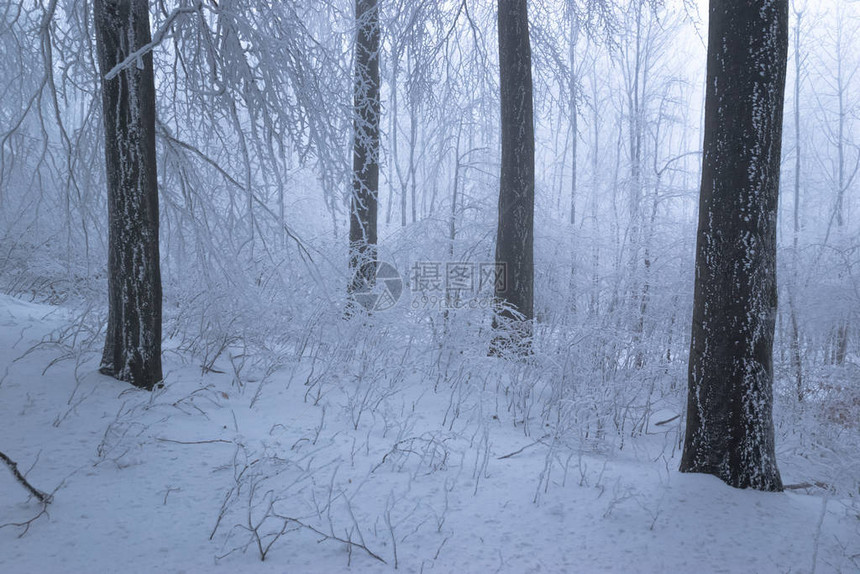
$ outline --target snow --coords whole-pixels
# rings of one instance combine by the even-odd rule
[[[307,361],[292,363],[270,377],[263,388],[235,388],[231,374],[208,373],[166,343],[166,387],[149,394],[96,373],[97,355],[46,366],[63,352],[53,345],[33,346],[72,319],[66,310],[0,297],[0,450],[17,462],[35,488],[55,493],[53,503],[22,537],[15,526],[0,528],[0,573],[95,572],[388,572],[397,569],[410,572],[846,572],[860,571],[860,505],[855,497],[814,488],[775,494],[733,489],[712,476],[679,474],[678,424],[654,425],[676,414],[671,409],[654,412],[647,435],[629,439],[622,450],[571,445],[534,430],[529,437],[493,404],[495,394],[474,389],[451,392],[407,368],[400,374],[369,368],[323,390]],[[289,523],[263,560],[246,526],[250,499],[254,525],[275,499],[274,511],[327,534],[363,543],[388,563],[383,564],[361,550]],[[26,520],[38,513],[39,507],[4,469],[0,474],[0,524]],[[277,534],[284,523],[270,516],[258,531]],[[794,460],[782,470],[786,483],[803,473]],[[222,507],[227,507],[211,540]],[[461,410],[453,421],[449,410]]]

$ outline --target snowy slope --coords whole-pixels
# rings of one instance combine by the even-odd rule
[[[240,392],[227,372],[202,374],[198,363],[174,351],[165,355],[166,387],[150,395],[95,373],[97,354],[77,355],[42,371],[64,351],[49,344],[24,353],[71,318],[60,309],[0,298],[0,447],[39,489],[56,492],[46,515],[33,522],[25,535],[16,525],[0,528],[0,573],[93,572],[388,572],[397,569],[413,572],[860,572],[860,506],[856,500],[813,489],[774,494],[734,490],[713,477],[678,474],[677,430],[673,425],[651,426],[650,434],[628,441],[623,450],[573,447],[532,429],[530,437],[498,411],[490,394],[473,391],[454,408],[465,411],[452,419],[453,392],[436,389],[417,372],[407,372],[402,383],[373,386],[361,377],[346,377],[324,389],[307,359],[287,365],[259,388],[250,383]],[[39,513],[39,507],[4,469],[0,473],[0,523],[22,522]],[[272,542],[263,562],[259,555]]]

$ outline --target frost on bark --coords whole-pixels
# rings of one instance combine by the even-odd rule
[[[700,200],[686,432],[681,471],[713,474],[734,487],[778,491],[783,487],[775,459],[772,411],[773,362],[772,352],[777,302],[776,269],[776,226],[787,43],[788,0],[711,0],[702,184]]]
[[[495,296],[501,305],[496,322],[510,325],[514,344],[526,343],[531,334],[531,321],[533,317],[533,231],[535,184],[535,154],[530,43],[526,0],[499,0],[498,9],[499,60],[500,64],[501,143],[502,147],[497,236],[495,259],[499,269],[504,275],[503,280],[496,283]]]
[[[357,28],[354,61],[354,112],[352,196],[350,206],[350,267],[354,275],[348,291],[353,292],[364,284],[373,282],[375,278],[376,260],[379,169],[378,161],[380,142],[379,120],[380,116],[380,86],[379,63],[380,36],[377,0],[356,0],[356,22]]]
[[[102,79],[102,94],[109,219],[108,276],[109,312],[105,346],[100,371],[118,379],[149,390],[162,379],[161,350],[161,318],[162,296],[159,256],[159,219],[155,135],[155,92],[152,55],[148,53],[109,80],[104,76],[130,54],[150,42],[149,8],[147,0],[94,0],[94,18],[99,66]]]

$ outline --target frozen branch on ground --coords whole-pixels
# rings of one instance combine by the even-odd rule
[[[356,548],[361,550],[371,557],[385,564],[388,562],[368,548],[365,544],[340,537],[333,534],[328,534],[308,524],[294,518],[277,515],[273,515],[284,520],[287,524],[291,522],[302,528],[306,529],[322,537],[320,542],[327,540],[333,540],[344,544],[351,548]]]
[[[7,455],[0,451],[0,459],[6,464],[17,481],[33,496],[41,503],[44,505],[50,504],[52,500],[52,496],[35,488],[29,483],[24,475],[18,470],[17,463],[11,460]]]
[[[234,441],[227,440],[221,439],[201,440],[197,441],[182,441],[164,438],[162,437],[156,437],[156,440],[160,442],[168,442],[178,444],[186,445],[209,444],[218,443],[235,444]]]
[[[17,536],[21,538],[28,532],[31,525],[42,516],[47,514],[47,508],[53,499],[53,493],[46,493],[35,488],[27,481],[25,476],[18,470],[17,464],[1,451],[0,458],[6,463],[16,480],[23,485],[26,490],[40,502],[40,510],[36,515],[29,519],[19,522],[11,522],[0,524],[0,529],[10,526],[24,529]],[[53,492],[60,488],[61,484]]]
[[[543,440],[551,436],[547,434],[540,439],[529,444],[517,450],[501,456],[497,457],[498,460],[501,460],[513,457],[538,444],[541,444]]]
[[[825,490],[830,490],[831,486],[823,482],[819,481],[814,481],[812,482],[805,482],[794,484],[784,485],[784,490],[798,490],[807,489],[815,487]]]

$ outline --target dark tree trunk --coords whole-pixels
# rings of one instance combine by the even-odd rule
[[[711,0],[702,184],[700,201],[686,433],[681,472],[711,473],[734,487],[778,491],[783,489],[775,458],[772,412],[773,342],[777,304],[776,269],[776,226],[787,49],[788,0],[774,0],[770,2]]]
[[[496,283],[495,296],[505,307],[499,313],[501,322],[512,322],[514,336],[524,343],[530,335],[533,311],[533,232],[535,177],[535,146],[534,137],[530,43],[526,0],[498,0],[498,21],[501,101],[501,138],[502,148],[499,202],[499,215],[495,259],[504,276],[504,280]],[[517,313],[510,312],[507,307],[512,308]]]
[[[148,53],[109,80],[104,78],[108,71],[150,41],[148,0],[94,0],[94,17],[99,65],[102,78],[102,95],[109,212],[109,255],[108,266],[109,312],[106,340],[100,372],[149,390],[162,379],[161,350],[161,318],[162,296],[159,255],[159,218],[155,134],[155,92],[152,55]]]
[[[355,64],[354,77],[353,185],[350,212],[350,266],[354,276],[349,288],[351,293],[375,281],[376,264],[379,167],[378,163],[380,132],[379,126],[380,112],[380,88],[379,59],[380,37],[377,0],[356,0],[356,20],[357,28],[354,60]]]

